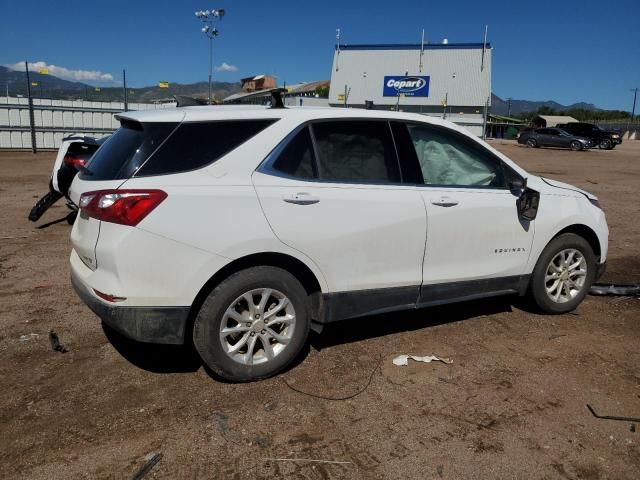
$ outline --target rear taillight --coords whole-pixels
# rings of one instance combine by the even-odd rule
[[[161,190],[134,190],[102,190],[83,193],[80,198],[79,205],[81,211],[87,215],[98,220],[130,226],[135,226],[141,221],[167,197],[167,193]]]
[[[66,154],[63,159],[64,164],[74,167],[77,166],[84,166],[90,155],[83,156],[83,155]]]

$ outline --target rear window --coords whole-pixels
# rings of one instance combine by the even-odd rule
[[[226,121],[195,123],[183,123],[178,128],[167,140],[158,151],[154,154],[149,159],[136,174],[136,176],[147,176],[176,173],[192,170],[203,167],[214,162],[250,139],[276,121],[272,119],[264,120],[248,120]]]
[[[129,178],[158,147],[176,127],[178,123],[149,123],[143,124],[136,122],[123,121],[120,128],[101,146],[86,165],[87,172],[81,172],[80,177],[84,180],[108,180]]]
[[[246,120],[191,123],[165,123],[155,122],[143,123],[123,121],[121,126],[96,153],[87,164],[87,171],[80,173],[83,180],[102,180],[125,179],[134,176],[149,176],[176,173],[197,169],[214,162],[239,146],[276,121],[268,118],[267,120]]]

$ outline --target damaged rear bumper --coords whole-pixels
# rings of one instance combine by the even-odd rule
[[[133,307],[109,305],[96,298],[87,286],[72,272],[71,277],[71,282],[77,294],[90,309],[107,325],[128,338],[145,343],[184,344],[185,331],[190,307]]]

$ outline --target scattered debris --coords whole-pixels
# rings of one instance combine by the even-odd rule
[[[213,415],[216,420],[218,424],[218,429],[221,433],[225,433],[229,430],[228,425],[228,416],[221,412],[217,411],[216,410],[213,414]]]
[[[597,181],[589,180],[591,179],[586,179],[587,182],[591,184],[598,184],[598,182]]]
[[[35,338],[39,337],[39,334],[35,333],[29,333],[31,334],[21,335],[18,339],[22,342],[28,341]]]
[[[586,406],[593,415],[595,417],[599,419],[604,419],[621,421],[630,422],[640,423],[640,417],[630,417],[614,416],[602,415],[598,415],[592,407],[588,404]]]
[[[17,236],[4,236],[0,237],[0,240],[4,240],[21,239],[27,238],[30,236],[28,235],[19,235]]]
[[[315,463],[336,464],[354,464],[350,461],[341,461],[327,460],[313,459],[291,458],[264,458],[263,461],[270,461],[279,462],[283,461],[294,462],[306,462]]]
[[[591,286],[589,293],[592,295],[609,295],[632,296],[640,296],[640,284],[604,284],[596,283]]]
[[[340,401],[352,399],[361,394],[369,387],[372,381],[373,377],[375,373],[380,367],[382,363],[382,358],[380,357],[376,365],[372,370],[369,376],[368,381],[364,386],[364,387],[354,393],[353,394],[341,397],[332,397],[321,395],[311,393],[303,391],[293,386],[285,379],[284,382],[287,387],[296,392],[301,394],[320,399],[334,401]]]
[[[153,452],[145,456],[146,463],[136,472],[132,478],[132,480],[140,480],[144,478],[147,473],[159,462],[162,457],[162,453],[153,453]]]
[[[552,335],[548,337],[548,340],[553,340],[559,338],[568,336],[565,334],[555,334],[557,335]]]
[[[408,366],[408,359],[412,359],[415,361],[420,362],[429,363],[433,361],[438,361],[447,364],[452,364],[453,360],[446,358],[440,358],[434,355],[423,356],[419,356],[409,355],[404,354],[398,356],[393,359],[393,364],[397,366]]]
[[[49,333],[49,338],[51,345],[52,349],[57,352],[64,353],[68,351],[65,347],[60,341],[58,336],[52,329]]]

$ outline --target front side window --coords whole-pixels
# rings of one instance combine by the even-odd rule
[[[506,187],[500,161],[470,139],[445,129],[414,124],[407,124],[408,129],[426,185],[502,188]]]
[[[400,183],[400,173],[393,141],[388,123],[383,121],[349,120],[347,121],[325,121],[312,124],[312,128],[316,146],[319,178],[323,180],[358,183]]]

